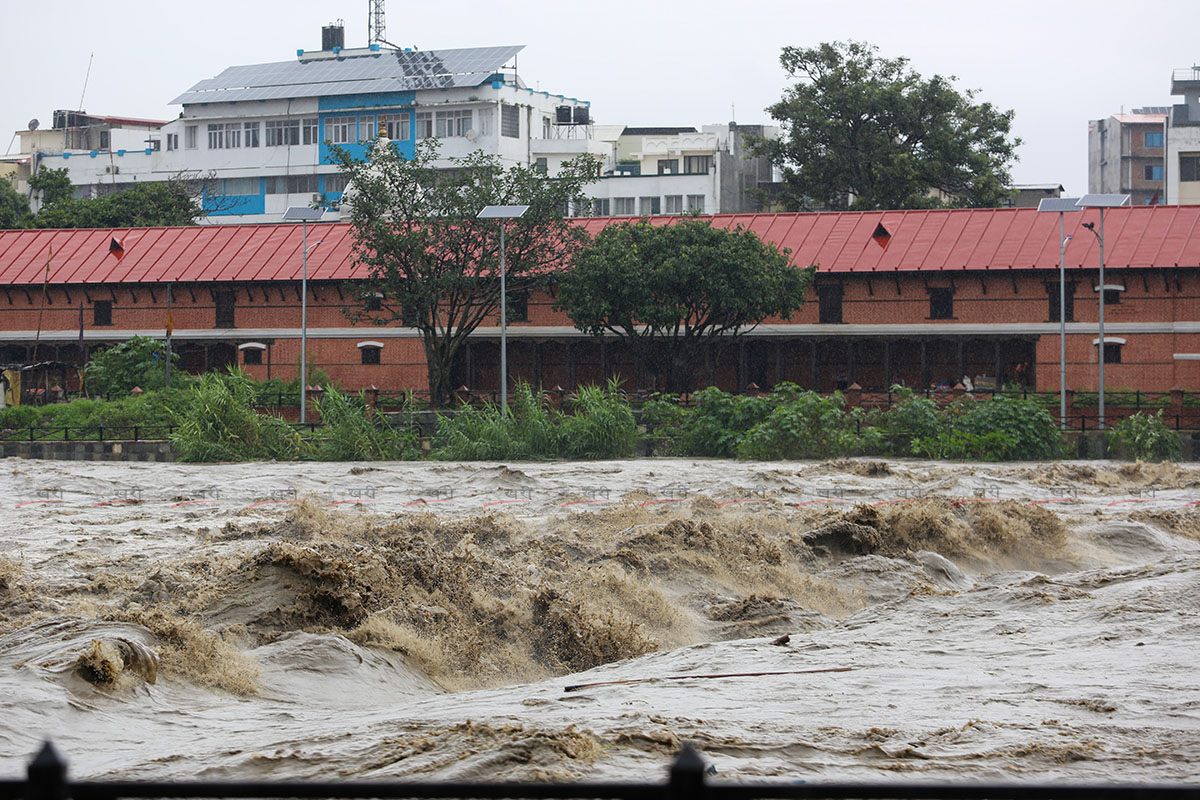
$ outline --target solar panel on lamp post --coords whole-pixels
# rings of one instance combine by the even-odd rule
[[[1099,242],[1099,285],[1097,290],[1099,297],[1098,337],[1098,428],[1102,431],[1105,427],[1105,345],[1104,329],[1105,313],[1105,280],[1104,237],[1104,209],[1131,205],[1131,197],[1127,194],[1086,194],[1076,203],[1079,208],[1099,208],[1100,231],[1096,232],[1094,223],[1084,223],[1083,226],[1096,235]]]
[[[477,215],[477,219],[498,219],[500,227],[500,305],[501,327],[500,368],[500,406],[504,414],[508,412],[507,397],[507,371],[506,328],[507,324],[505,275],[506,271],[505,254],[505,220],[519,218],[531,207],[527,205],[490,205],[484,207]]]
[[[1060,428],[1065,431],[1067,427],[1066,388],[1066,325],[1065,314],[1065,247],[1069,238],[1065,234],[1064,212],[1079,212],[1078,202],[1080,198],[1042,198],[1037,208],[1037,212],[1058,212],[1060,224],[1059,304],[1060,318]]]
[[[307,361],[306,357],[307,321],[306,317],[307,297],[307,256],[310,249],[307,245],[307,223],[320,221],[324,214],[324,208],[315,209],[308,207],[289,207],[283,217],[283,221],[302,221],[302,301],[300,379],[300,423],[306,424]],[[312,247],[314,248],[322,242],[318,241]]]

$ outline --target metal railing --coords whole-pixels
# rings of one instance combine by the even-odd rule
[[[68,780],[66,763],[48,741],[28,766],[27,780],[0,781],[0,800],[116,800],[120,798],[614,798],[622,800],[749,800],[756,798],[888,798],[901,800],[961,798],[965,799],[1018,800],[1200,800],[1200,785],[1134,784],[1065,784],[948,782],[944,783],[731,783],[707,781],[707,767],[698,752],[686,745],[671,765],[666,783],[606,782],[548,783],[522,782],[300,781],[129,781],[75,782]]]

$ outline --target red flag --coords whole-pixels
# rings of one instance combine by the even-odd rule
[[[1156,205],[1160,204],[1160,189],[1156,188],[1155,192],[1149,201],[1147,205]]]
[[[120,241],[116,237],[112,237],[110,241],[109,252],[115,255],[118,261],[124,256],[124,249]]]

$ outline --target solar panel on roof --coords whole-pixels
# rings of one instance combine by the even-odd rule
[[[1078,205],[1079,198],[1055,197],[1057,198],[1044,198],[1040,200],[1036,211],[1043,212],[1070,212],[1083,210]]]
[[[500,69],[521,50],[524,46],[508,46],[437,51],[394,51],[378,54],[229,67],[214,78],[201,80],[171,103],[225,102],[286,97],[322,96],[370,92],[475,86]]]
[[[1112,194],[1090,193],[1084,195],[1078,202],[1079,208],[1118,207],[1130,205],[1131,201],[1130,195],[1126,194]]]

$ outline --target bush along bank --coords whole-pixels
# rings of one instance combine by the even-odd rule
[[[681,407],[675,397],[662,397],[646,403],[642,416],[656,455],[735,457],[760,460],[825,458],[860,455],[897,456],[993,461],[1054,459],[1064,455],[1061,435],[1051,414],[1035,400],[1004,397],[977,399],[968,395],[943,408],[903,387],[891,389],[900,399],[887,410],[848,408],[842,394],[822,395],[785,382],[766,395],[738,396],[711,387],[696,393],[690,406]]]

